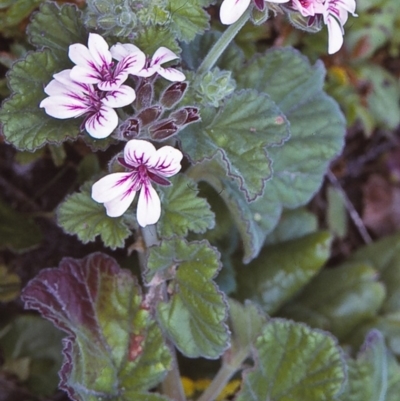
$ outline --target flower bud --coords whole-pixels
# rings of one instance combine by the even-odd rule
[[[139,87],[136,91],[136,104],[138,109],[142,109],[150,106],[152,103],[154,92],[153,85],[147,80],[143,80],[143,81]]]
[[[139,136],[140,130],[140,123],[138,119],[134,118],[129,118],[124,123],[123,122],[119,128],[120,133],[120,137],[121,137],[126,140],[130,140]]]
[[[162,106],[158,105],[154,105],[156,106],[149,107],[140,111],[137,117],[141,122],[143,126],[145,126],[157,120],[161,114],[162,114],[163,110]]]
[[[167,108],[171,108],[181,100],[187,88],[187,83],[183,82],[175,82],[167,88],[161,96],[160,100],[162,105]]]
[[[183,126],[199,120],[200,116],[198,108],[192,107],[186,107],[171,113],[171,115],[170,116],[178,126]]]
[[[157,140],[164,140],[172,136],[178,132],[179,128],[174,121],[170,118],[168,119],[162,120],[156,123],[149,127],[149,132],[152,139]]]

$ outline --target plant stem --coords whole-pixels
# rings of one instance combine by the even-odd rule
[[[228,27],[220,37],[211,49],[199,67],[197,72],[199,75],[204,73],[210,70],[215,64],[219,58],[249,18],[252,7],[250,6],[242,16],[233,24]]]
[[[165,378],[162,384],[162,390],[164,395],[175,401],[186,401],[186,399],[181,381],[178,363],[177,361],[176,352],[174,345],[167,340],[171,353],[172,359],[172,367]],[[147,251],[149,247],[156,245],[160,243],[157,233],[156,229],[156,225],[149,225],[141,230],[143,240],[145,244]],[[142,256],[141,260],[142,272],[145,270],[146,266],[144,266],[144,259]],[[162,283],[163,288],[161,288],[161,292],[165,294],[166,298],[166,290],[165,283]]]

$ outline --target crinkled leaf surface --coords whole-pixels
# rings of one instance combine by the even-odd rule
[[[59,207],[57,213],[57,223],[69,234],[77,235],[80,240],[84,243],[92,242],[99,234],[105,246],[115,249],[123,247],[126,239],[131,233],[123,217],[114,218],[107,216],[103,204],[97,203],[92,199],[90,193],[92,184],[88,183],[81,187],[81,193],[75,193],[67,197]]]
[[[276,312],[283,303],[289,300],[313,278],[320,270],[330,255],[331,235],[326,232],[318,232],[303,237],[264,248],[256,260],[249,264],[240,268],[237,273],[238,291],[241,299],[251,299],[261,305],[264,311],[269,314]]]
[[[380,279],[385,284],[387,295],[381,310],[385,313],[392,313],[400,311],[400,235],[396,234],[382,239],[369,245],[363,247],[358,250],[351,256],[351,260],[369,263],[379,271],[380,275]]]
[[[242,387],[236,398],[237,401],[263,401],[267,400],[280,401],[306,400],[311,401],[332,401],[340,392],[346,377],[345,370],[345,365],[341,351],[334,337],[318,330],[313,330],[303,324],[277,319],[271,319],[265,326],[254,347],[256,364],[255,368],[247,370],[244,374]]]
[[[206,30],[209,26],[209,16],[203,8],[204,1],[194,0],[175,0],[170,3],[170,8],[171,28],[174,32],[179,40],[183,40],[185,42],[189,42],[193,40],[196,35]]]
[[[347,381],[344,392],[339,399],[342,401],[385,401],[388,388],[388,363],[387,352],[384,339],[381,333],[377,330],[373,330],[368,334],[364,344],[355,360],[348,360],[349,372]]]
[[[263,195],[254,202],[247,205],[243,195],[221,177],[219,183],[213,185],[218,190],[226,188],[221,194],[234,215],[243,237],[245,252],[244,261],[248,262],[258,254],[266,236],[276,225],[283,207],[294,208],[307,203],[320,186],[328,164],[342,149],[345,130],[345,120],[336,103],[323,92],[323,86],[325,71],[321,62],[311,66],[308,60],[292,49],[273,49],[254,59],[242,69],[238,69],[235,77],[240,88],[252,88],[267,93],[290,122],[290,140],[281,147],[272,147],[268,149],[268,156],[273,162],[273,178],[265,183]]]
[[[28,54],[26,58],[15,63],[8,76],[12,94],[2,105],[0,112],[0,117],[3,133],[7,141],[12,144],[20,150],[27,150],[31,151],[43,146],[47,143],[60,143],[68,139],[76,138],[80,131],[79,126],[81,121],[70,119],[61,121],[47,115],[43,109],[39,108],[40,102],[47,96],[42,89],[51,81],[53,74],[66,68],[58,62],[50,50],[46,50]]]
[[[74,43],[82,43],[86,45],[87,39],[87,34],[83,24],[81,12],[74,4],[65,4],[60,7],[54,2],[44,2],[41,6],[39,11],[34,15],[30,24],[26,30],[32,44],[39,48],[45,47],[51,49],[52,53],[60,65],[65,65],[62,69],[72,67],[73,65],[68,56],[69,46]]]
[[[49,322],[37,316],[29,315],[20,315],[1,331],[6,334],[0,338],[0,346],[4,360],[4,366],[5,370],[10,369],[13,365],[20,368],[21,366],[18,362],[25,360],[29,361],[27,375],[25,379],[26,384],[35,394],[46,395],[50,395],[56,390],[59,379],[57,373],[61,366],[62,362],[62,346],[61,341],[64,334],[58,330]],[[15,374],[19,375],[22,372],[16,371]]]
[[[220,267],[218,252],[205,241],[188,243],[180,239],[173,239],[161,242],[160,246],[150,248],[148,260],[148,271],[146,276],[148,281],[153,278],[156,273],[160,280],[172,280],[169,285],[172,295],[168,302],[160,303],[157,310],[157,315],[162,327],[180,351],[185,355],[191,357],[198,357],[217,358],[227,348],[229,338],[228,331],[225,321],[227,313],[227,306],[223,295],[212,280],[217,273]],[[171,274],[176,268],[176,275]]]
[[[162,334],[158,326],[151,316],[148,308],[143,307],[143,297],[136,281],[129,271],[120,269],[115,260],[105,254],[97,253],[80,260],[69,258],[63,259],[58,268],[44,269],[28,285],[23,292],[22,298],[27,308],[39,310],[41,315],[69,334],[64,343],[64,364],[60,372],[61,388],[66,389],[73,400],[95,401],[100,398],[108,399],[125,400],[124,393],[142,393],[156,385],[161,381],[169,368],[171,361],[171,357],[168,347],[164,344]],[[141,397],[146,400],[147,395]]]
[[[171,186],[162,188],[163,192],[162,205],[162,216],[157,225],[158,232],[161,238],[169,238],[175,235],[181,237],[185,237],[189,230],[198,233],[203,233],[208,229],[214,228],[215,218],[206,199],[199,197],[196,183],[181,173],[171,179]]]
[[[271,160],[267,154],[266,148],[275,145],[281,145],[289,136],[288,123],[280,110],[269,97],[254,90],[245,90],[234,94],[226,99],[224,105],[217,111],[210,109],[201,109],[202,122],[195,124],[189,125],[184,131],[181,137],[182,146],[184,151],[194,163],[213,158],[218,152],[222,157],[225,173],[222,178],[228,176],[234,178],[241,190],[246,194],[246,198],[250,201],[255,199],[263,193],[265,181],[271,177]]]
[[[164,27],[156,26],[149,26],[144,30],[140,31],[135,39],[135,45],[144,50],[147,54],[152,55],[158,48],[162,46],[166,47],[171,50],[176,54],[180,54],[180,48],[177,42],[173,31]]]
[[[36,247],[39,246],[42,240],[42,234],[40,229],[33,219],[29,218],[15,211],[7,204],[1,201],[0,202],[0,249],[7,248],[17,252],[23,252]]]
[[[374,317],[384,301],[385,295],[385,288],[377,279],[376,270],[368,265],[360,263],[347,264],[331,269],[324,270],[306,286],[300,295],[283,308],[282,312],[285,316],[302,321],[314,326],[328,330],[341,339],[347,335],[362,322]]]

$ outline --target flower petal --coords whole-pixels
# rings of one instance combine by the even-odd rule
[[[233,24],[235,22],[244,14],[249,5],[251,0],[224,0],[220,8],[220,19],[222,24],[227,25]]]
[[[153,75],[159,70],[159,66],[149,66],[151,67],[144,68],[134,74],[134,75],[147,78]]]
[[[133,176],[132,172],[121,172],[109,174],[105,176],[93,184],[92,189],[91,195],[92,199],[99,203],[102,203],[110,201],[113,199],[122,195],[129,190],[132,186]]]
[[[137,210],[137,218],[138,224],[142,227],[146,227],[147,225],[154,224],[159,220],[161,213],[161,205],[159,196],[150,183],[147,185],[143,185],[141,189],[138,201]]]
[[[147,141],[143,140],[138,140],[134,139],[127,142],[124,149],[124,159],[127,164],[133,167],[137,167],[143,164],[147,165],[149,160],[156,152],[154,145]]]
[[[131,204],[136,194],[136,191],[130,190],[124,194],[109,201],[104,203],[105,209],[106,207],[106,212],[109,217],[118,217],[124,214]]]
[[[331,16],[329,16],[327,20],[328,33],[329,37],[328,42],[328,53],[331,54],[336,53],[341,47],[343,43],[343,30],[337,19]]]
[[[173,68],[166,68],[160,67],[158,70],[158,74],[165,78],[166,79],[173,82],[177,81],[180,82],[185,80],[186,78],[184,74],[178,70]]]
[[[136,96],[134,89],[130,87],[125,85],[121,85],[118,89],[111,91],[107,92],[106,96],[102,99],[102,103],[107,106],[112,108],[123,107],[130,104],[135,100]]]
[[[155,66],[160,65],[169,61],[179,58],[177,55],[167,48],[165,47],[160,47],[154,54],[151,60],[151,66]]]
[[[117,114],[115,110],[102,104],[99,110],[95,113],[88,117],[85,123],[85,128],[88,133],[94,138],[98,139],[102,139],[108,137],[114,130],[118,124],[118,118]]]
[[[69,95],[73,94],[78,95],[85,93],[89,93],[93,88],[89,85],[83,84],[75,81],[71,79],[70,75],[71,69],[67,69],[53,75],[53,79],[45,88],[45,93],[51,96],[60,95]]]
[[[180,163],[183,157],[183,155],[181,151],[177,149],[170,146],[164,146],[156,151],[151,157],[147,165],[150,171],[154,173],[165,177],[169,177],[174,175],[180,171],[181,167]]]
[[[97,84],[102,81],[102,76],[100,72],[94,69],[90,69],[86,67],[78,66],[74,66],[71,71],[70,77],[71,75],[71,77],[74,81],[89,84]]]
[[[86,68],[95,72],[99,73],[100,67],[94,60],[92,55],[87,47],[79,43],[69,45],[69,51],[68,55],[72,62],[79,66]]]
[[[130,54],[125,57],[117,64],[115,72],[116,75],[123,73],[128,73],[134,75],[141,70],[142,70],[145,65],[146,61],[146,57],[144,53],[140,50]]]
[[[88,111],[88,107],[86,103],[82,100],[78,98],[74,98],[70,96],[51,96],[42,100],[38,107],[44,108],[47,114],[53,117],[60,119],[65,119],[80,116]]]
[[[142,51],[139,48],[132,44],[125,44],[117,43],[110,48],[110,52],[113,58],[119,61],[133,53]]]
[[[109,66],[112,61],[112,57],[107,43],[103,37],[97,34],[91,33],[90,32],[88,42],[88,48],[94,60],[98,66],[105,66],[103,65]]]

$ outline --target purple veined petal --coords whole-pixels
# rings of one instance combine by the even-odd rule
[[[119,61],[133,53],[137,52],[141,52],[141,50],[136,46],[132,44],[127,44],[117,43],[110,48],[110,52],[113,58]]]
[[[64,93],[80,95],[90,93],[93,91],[93,87],[89,84],[84,84],[74,81],[70,76],[71,71],[69,68],[68,70],[64,70],[60,72],[53,75],[54,80],[51,81],[48,86],[52,84],[51,88],[50,91],[57,88],[57,86],[51,82],[56,81],[68,91]],[[50,95],[53,95],[53,93],[49,93],[46,85],[45,92]],[[61,87],[58,88],[59,91]]]
[[[71,91],[70,89],[58,81],[54,79],[44,88],[44,91],[47,95],[52,96],[64,96],[68,95]]]
[[[142,69],[134,74],[133,75],[147,78],[153,75],[159,70],[159,66],[151,66]]]
[[[113,108],[123,107],[129,105],[135,100],[136,96],[134,89],[126,85],[121,85],[118,89],[111,91],[107,92],[106,96],[102,99],[102,103],[107,106]]]
[[[68,55],[72,62],[78,66],[83,67],[98,73],[100,72],[100,67],[96,63],[88,48],[80,43],[76,43],[69,46],[69,51]]]
[[[183,155],[181,151],[177,149],[170,146],[164,146],[156,151],[151,157],[147,165],[150,171],[160,176],[169,177],[174,175],[180,171],[181,167],[180,163],[183,157]]]
[[[98,66],[105,66],[109,67],[112,61],[112,57],[107,43],[103,37],[99,35],[94,33],[90,33],[88,40],[88,48],[94,60]]]
[[[71,71],[70,75],[72,79],[73,80],[80,83],[93,84],[97,84],[102,81],[102,76],[100,72],[96,69],[92,69],[80,66],[74,66]]]
[[[146,165],[151,157],[156,153],[156,149],[153,144],[144,140],[140,140],[134,139],[127,142],[124,149],[124,159],[126,163],[134,168],[144,164]]]
[[[154,54],[151,60],[150,66],[158,66],[169,61],[179,58],[177,55],[167,48],[165,47],[160,47]]]
[[[112,77],[111,77],[107,80],[103,78],[98,84],[98,89],[102,90],[103,91],[112,91],[118,89],[125,81],[128,77],[128,73],[126,72],[122,72],[124,73],[120,73],[118,76]]]
[[[220,19],[222,24],[227,25],[233,24],[235,22],[242,16],[247,9],[249,5],[251,0],[224,0],[220,8]]]
[[[161,213],[161,205],[159,196],[149,182],[147,185],[143,185],[141,189],[138,201],[137,210],[137,219],[138,223],[141,227],[145,227],[148,225],[155,224],[159,220]]]
[[[146,61],[146,57],[144,53],[139,50],[130,54],[122,59],[117,65],[115,70],[115,74],[119,74],[123,72],[126,72],[133,75],[142,70],[145,66]]]
[[[341,47],[343,44],[343,29],[338,20],[332,16],[328,16],[327,20],[328,34],[328,52],[329,54],[333,54],[337,52]]]
[[[136,195],[136,191],[129,189],[128,191],[121,195],[111,200],[104,203],[106,210],[106,214],[110,217],[119,217],[123,215],[129,207],[134,199],[135,195]]]
[[[85,128],[89,135],[97,139],[102,139],[108,137],[114,130],[118,124],[118,118],[117,114],[115,110],[102,104],[97,112],[89,116],[86,120],[85,124]]]
[[[158,70],[158,74],[170,81],[175,82],[177,81],[180,82],[184,81],[186,78],[184,74],[178,70],[173,68],[166,68],[160,67]]]
[[[356,1],[354,0],[339,0],[337,1],[336,2],[336,7],[338,7],[342,8],[348,12],[356,16],[355,12],[356,8]]]
[[[92,199],[99,203],[102,203],[110,201],[115,198],[122,195],[131,188],[134,178],[134,174],[131,172],[121,172],[109,174],[105,176],[93,184],[92,189],[91,195]]]
[[[78,98],[74,98],[70,96],[51,96],[42,100],[38,107],[45,109],[46,114],[59,119],[65,119],[74,117],[78,117],[89,111],[89,107],[83,100]]]

